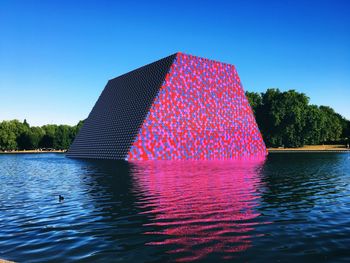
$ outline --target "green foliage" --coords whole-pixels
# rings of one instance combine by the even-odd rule
[[[349,122],[339,114],[335,113],[332,108],[324,106],[309,105],[309,99],[305,94],[297,92],[293,90],[282,92],[278,89],[269,89],[264,93],[259,94],[252,92],[246,92],[246,95],[251,105],[263,137],[265,142],[268,147],[277,147],[281,146],[290,147],[300,147],[307,144],[335,143],[349,137]]]
[[[0,150],[29,150],[41,148],[60,149],[68,149],[82,125],[84,121],[80,121],[76,126],[60,125],[45,125],[41,127],[30,127],[26,120],[22,123],[17,120],[12,120],[10,121],[4,121],[0,122]]]
[[[70,145],[73,141],[75,136],[75,128],[73,128],[67,125],[59,125],[56,130],[55,137],[53,141],[53,148],[58,149],[68,149]]]
[[[42,126],[42,130],[43,129],[45,133],[43,137],[40,142],[40,147],[43,148],[54,148],[54,142],[56,134],[57,126],[58,125],[53,125],[50,124]]]
[[[350,143],[350,121],[346,120],[345,123],[346,121],[344,133],[344,138],[346,138]]]
[[[13,120],[11,121],[4,121],[0,123],[0,149],[3,150],[15,150],[18,148],[17,139],[22,133],[28,130],[28,127],[22,123],[17,120]]]
[[[248,92],[248,91],[245,93],[249,101],[251,107],[255,115],[260,111],[260,108],[262,104],[262,97],[260,93],[252,92]]]
[[[28,150],[37,149],[39,148],[39,144],[45,133],[40,127],[32,127],[27,130],[19,135],[17,138],[17,142],[19,150],[20,149],[24,149]]]
[[[281,146],[290,147],[298,147],[309,144],[339,143],[337,142],[349,143],[350,139],[350,122],[335,112],[331,107],[323,106],[309,105],[309,99],[305,94],[297,92],[293,90],[282,92],[278,89],[268,89],[265,93],[245,92],[254,113],[259,127],[265,142],[268,147],[277,147]],[[83,120],[74,126],[49,124],[41,127],[31,127],[25,119],[23,123],[16,120],[0,122],[0,150],[16,150],[44,148],[57,149],[68,149],[83,124]]]

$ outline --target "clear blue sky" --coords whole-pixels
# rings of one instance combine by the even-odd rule
[[[291,89],[306,93],[313,104],[330,106],[350,120],[350,0],[315,1],[307,0],[279,1],[197,1],[126,1],[122,2],[114,1],[30,1],[0,0],[0,120],[16,118],[22,120],[26,118],[30,124],[39,125],[50,123],[74,124],[87,116],[108,80],[133,69],[179,51],[225,62],[235,65],[241,78],[245,90],[262,92],[268,88]]]

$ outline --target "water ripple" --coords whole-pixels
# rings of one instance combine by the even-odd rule
[[[188,262],[194,261],[209,262],[221,260],[244,262],[268,262],[272,261],[289,262],[350,262],[349,244],[350,240],[350,163],[347,154],[292,154],[271,154],[266,161],[208,162],[118,162],[88,161],[68,159],[59,154],[0,155],[0,258],[22,262]],[[59,202],[58,195],[64,195],[65,201]]]

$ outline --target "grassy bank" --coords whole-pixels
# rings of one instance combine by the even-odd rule
[[[302,151],[311,152],[315,151],[319,152],[326,151],[326,152],[333,151],[350,151],[350,149],[346,148],[346,146],[342,145],[305,145],[304,147],[294,148],[269,148],[268,150],[272,152],[279,151],[283,152],[284,151]]]
[[[289,151],[298,152],[326,152],[349,151],[350,153],[350,149],[343,145],[305,145],[307,146],[296,148],[285,148],[281,147],[277,148],[268,148],[269,153],[270,152],[291,152]],[[24,150],[4,151],[0,151],[0,154],[13,154],[42,153],[64,153],[68,150],[46,150],[39,149],[35,150]]]

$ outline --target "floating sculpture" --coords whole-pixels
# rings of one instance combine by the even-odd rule
[[[106,86],[67,153],[67,157],[105,159],[142,160],[178,160],[189,159],[196,160],[260,158],[266,156],[267,151],[254,117],[253,113],[243,90],[239,77],[233,65],[181,53],[177,53],[108,81]]]

